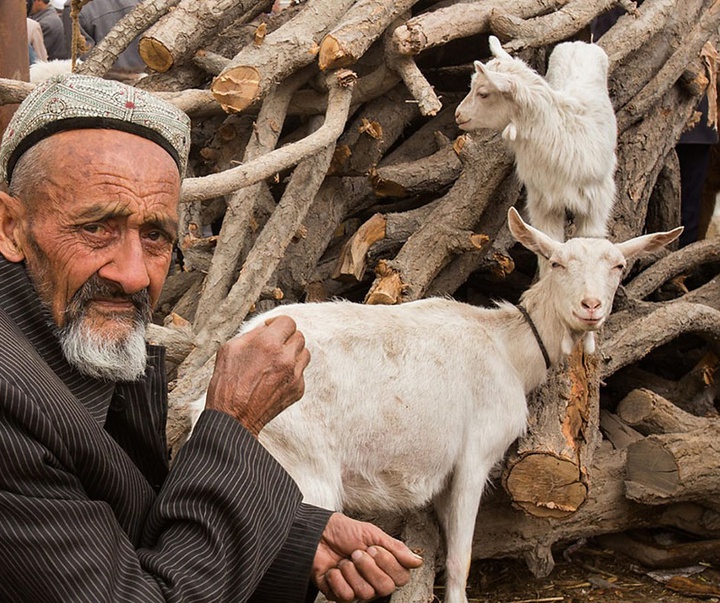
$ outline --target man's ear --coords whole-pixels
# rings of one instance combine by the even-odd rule
[[[24,207],[20,201],[4,192],[0,191],[0,253],[9,261],[17,263],[23,261],[25,257],[19,238],[21,223],[21,219],[24,215]]]

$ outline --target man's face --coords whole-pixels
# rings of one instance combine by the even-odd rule
[[[121,342],[137,329],[138,320],[147,320],[149,311],[157,302],[168,271],[177,230],[177,209],[180,181],[176,165],[168,153],[153,142],[132,134],[108,130],[77,130],[55,134],[45,142],[52,143],[53,159],[44,169],[42,183],[33,189],[32,199],[21,200],[28,213],[19,223],[16,237],[30,275],[41,298],[59,329],[81,326],[85,333],[104,341]]]

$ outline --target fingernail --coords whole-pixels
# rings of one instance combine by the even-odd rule
[[[367,553],[373,557],[376,557],[378,553],[377,549],[374,547],[370,547],[367,549]]]
[[[362,557],[363,553],[361,550],[356,550],[351,554],[351,558],[355,561],[359,561]]]

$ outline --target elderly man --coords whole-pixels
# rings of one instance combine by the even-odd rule
[[[165,440],[166,388],[162,349],[145,345],[144,328],[165,281],[177,228],[177,204],[189,146],[189,121],[184,114],[147,93],[114,81],[74,75],[41,83],[18,108],[0,146],[0,172],[10,191],[0,196],[0,601],[116,601],[301,602],[316,594],[310,580],[333,600],[367,599],[393,591],[422,561],[407,548],[372,525],[302,504],[298,488],[254,438],[263,425],[303,394],[302,371],[310,359],[302,336],[289,318],[280,318],[220,348],[205,407],[191,438],[168,470]]]

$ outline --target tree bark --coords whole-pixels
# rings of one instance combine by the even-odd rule
[[[296,17],[265,38],[259,46],[247,46],[240,51],[212,84],[212,91],[219,103],[227,112],[240,112],[265,95],[271,87],[295,71],[311,63],[317,54],[322,38],[337,22],[352,4],[352,0],[308,0],[303,9]]]

